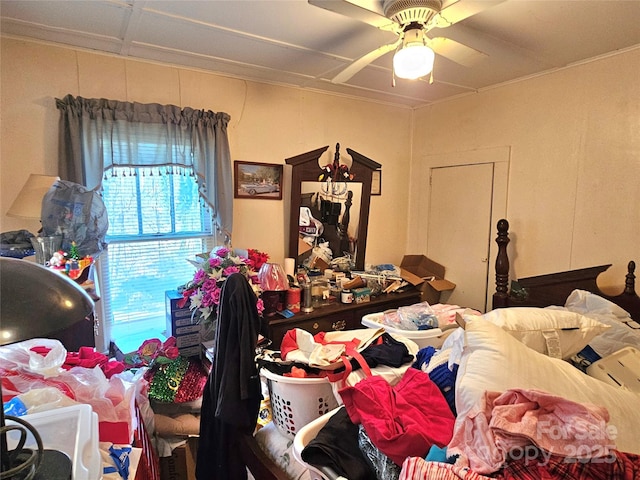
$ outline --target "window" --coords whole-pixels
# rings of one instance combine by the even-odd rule
[[[191,171],[179,166],[141,168],[115,167],[106,172],[103,182],[103,198],[109,217],[109,227],[106,239],[108,243],[108,257],[102,269],[101,285],[104,302],[106,319],[109,324],[110,337],[123,352],[134,351],[147,338],[164,338],[166,322],[165,291],[177,289],[193,277],[194,267],[187,261],[210,248],[212,224],[210,211],[203,206],[198,194],[198,185]]]
[[[175,289],[192,278],[194,267],[187,261],[231,238],[233,218],[233,186],[227,129],[230,116],[223,112],[153,103],[145,104],[105,99],[90,99],[68,95],[55,101],[60,114],[59,173],[61,177],[83,185],[90,190],[102,192],[110,223],[106,238],[109,248],[99,256],[96,267],[98,292],[101,298],[97,306],[96,347],[104,353],[113,339],[122,351],[134,351],[146,338],[161,337],[166,328],[165,291]]]

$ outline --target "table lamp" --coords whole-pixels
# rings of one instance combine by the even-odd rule
[[[37,174],[31,174],[13,202],[6,214],[9,216],[29,220],[41,220],[42,204],[45,195],[56,181],[61,179],[56,176],[52,176]],[[30,240],[35,251],[37,263],[44,264],[50,259],[53,253],[59,249],[62,241],[61,237],[32,237]]]
[[[39,337],[46,337],[85,319],[94,310],[94,302],[84,289],[67,277],[41,265],[13,258],[0,257],[0,297],[3,301],[0,305],[0,346]],[[17,417],[5,416],[13,421],[15,425],[5,425],[4,407],[0,412],[1,460],[0,479],[18,479],[45,478],[49,479],[70,478],[71,467],[69,459],[61,452],[43,449],[41,440],[35,429],[25,421]],[[32,433],[38,444],[38,452],[18,446],[15,450],[8,451],[7,431],[17,429],[24,429],[20,434],[26,436],[26,429]]]

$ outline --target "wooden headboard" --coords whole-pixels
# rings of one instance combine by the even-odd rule
[[[528,306],[543,307],[551,305],[563,306],[570,293],[575,289],[579,289],[591,292],[611,301],[627,311],[635,321],[640,321],[640,299],[635,290],[635,262],[630,260],[625,280],[625,288],[621,294],[613,296],[604,293],[597,287],[597,278],[599,274],[607,270],[611,264],[518,279],[518,283],[526,292],[526,296],[522,297],[516,296],[510,290],[509,270],[510,266],[507,251],[507,246],[510,240],[508,232],[509,224],[507,220],[502,219],[497,222],[497,238],[498,252],[496,260],[496,288],[493,297],[493,308],[498,308],[516,306]]]

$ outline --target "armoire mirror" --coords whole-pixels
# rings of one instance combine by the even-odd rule
[[[325,154],[330,146],[327,146],[286,159],[286,164],[292,166],[288,256],[295,259],[297,265],[303,264],[313,248],[318,242],[328,242],[334,258],[343,257],[345,252],[349,252],[353,257],[356,271],[364,269],[371,190],[372,172],[380,168],[380,164],[349,148],[345,149],[350,158],[351,164],[346,172],[343,165],[349,165],[349,160],[340,153],[340,145],[337,144],[332,158]]]

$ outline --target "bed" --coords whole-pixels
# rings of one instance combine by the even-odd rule
[[[516,296],[510,289],[509,269],[510,265],[507,250],[507,246],[509,242],[509,222],[505,219],[500,219],[497,224],[497,234],[496,241],[498,250],[495,267],[496,272],[495,291],[493,298],[493,308],[499,308],[521,306],[543,307],[551,305],[564,305],[567,298],[574,289],[581,289],[595,294],[611,301],[627,311],[635,321],[640,322],[640,300],[635,289],[635,273],[636,265],[633,260],[628,263],[623,290],[620,294],[613,296],[608,295],[601,291],[597,284],[597,277],[609,268],[611,264],[603,265],[556,273],[518,279],[517,283],[527,291],[526,297]]]
[[[558,339],[567,358],[552,358],[522,343],[522,339],[491,322],[477,322],[471,321],[464,332],[467,344],[472,346],[460,361],[456,386],[456,433],[469,436],[475,426],[468,418],[478,418],[477,405],[482,402],[486,406],[485,390],[489,385],[495,390],[530,394],[532,390],[548,391],[555,390],[556,396],[569,399],[571,405],[601,400],[608,406],[612,403],[620,404],[620,408],[612,408],[609,419],[619,430],[616,445],[633,465],[639,465],[640,443],[629,424],[640,426],[640,415],[637,410],[639,394],[608,385],[600,379],[584,374],[589,365],[605,355],[598,355],[585,360],[575,352],[586,341],[588,347],[601,337],[602,327],[590,324],[584,329],[558,330],[563,337]],[[516,282],[520,290],[510,291],[508,245],[509,241],[508,222],[501,219],[497,225],[496,285],[491,315],[501,317],[513,311],[513,307],[536,308],[552,306],[560,312],[567,310],[567,301],[578,316],[584,313],[598,320],[616,322],[616,331],[622,332],[613,343],[608,341],[599,346],[600,351],[609,354],[618,347],[627,343],[640,342],[640,330],[634,330],[640,317],[640,300],[635,289],[635,262],[629,262],[623,290],[619,295],[605,295],[597,286],[597,277],[611,265],[605,265],[520,279]],[[283,470],[281,460],[292,455],[300,458],[301,451],[332,416],[328,414],[309,424],[295,438],[296,445],[279,445],[279,459],[265,454],[267,440],[261,439],[262,448],[255,437],[247,436],[244,440],[246,462],[255,479],[319,478],[326,479],[332,477],[312,467],[305,472],[298,468],[288,473]],[[600,311],[594,314],[583,309],[593,305],[594,298],[605,303],[597,303],[600,307],[610,305],[616,318],[611,320],[609,313]],[[452,452],[467,454],[457,441]],[[517,325],[517,321],[507,317],[502,324]],[[593,451],[600,447],[604,450],[611,445],[591,445]],[[545,339],[536,338],[528,342],[542,341],[541,349],[545,347]],[[400,478],[428,478],[417,474]],[[563,373],[562,381],[557,380],[557,371]],[[476,459],[476,465],[487,459]]]

